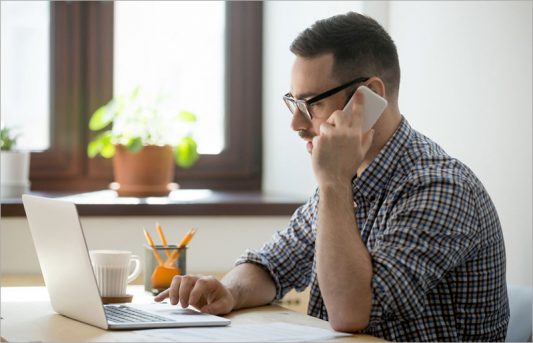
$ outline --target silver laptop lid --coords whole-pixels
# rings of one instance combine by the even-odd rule
[[[54,311],[66,316],[104,329],[108,327],[102,303],[90,260],[86,243],[81,226],[75,204],[63,201],[28,195],[23,195],[22,198],[31,233],[43,275],[49,294]]]

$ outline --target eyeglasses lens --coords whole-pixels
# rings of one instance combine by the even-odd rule
[[[288,98],[284,98],[286,104],[290,111],[293,115],[295,114],[297,109],[299,110],[302,115],[308,119],[312,118],[305,103],[296,101],[294,99]]]

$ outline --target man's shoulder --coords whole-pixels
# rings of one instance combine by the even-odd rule
[[[463,187],[473,190],[478,191],[483,188],[482,184],[472,170],[465,164],[459,160],[447,154],[445,150],[429,138],[420,133],[413,130],[413,135],[409,145],[406,149],[406,153],[401,161],[397,181],[399,185],[410,187],[417,187],[431,185],[445,185]]]

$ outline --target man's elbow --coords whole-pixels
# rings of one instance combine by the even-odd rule
[[[335,331],[344,332],[353,332],[360,331],[364,329],[368,326],[370,319],[370,315],[360,315],[358,316],[341,314],[339,315],[329,315],[329,321],[331,326]]]

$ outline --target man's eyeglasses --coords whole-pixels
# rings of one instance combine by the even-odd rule
[[[360,77],[332,89],[326,91],[320,94],[315,96],[308,100],[294,99],[290,93],[284,94],[283,99],[292,114],[296,114],[295,113],[297,109],[305,115],[307,119],[312,120],[313,116],[310,110],[310,106],[315,103],[325,98],[335,94],[346,88],[358,83],[366,82],[370,77]]]

